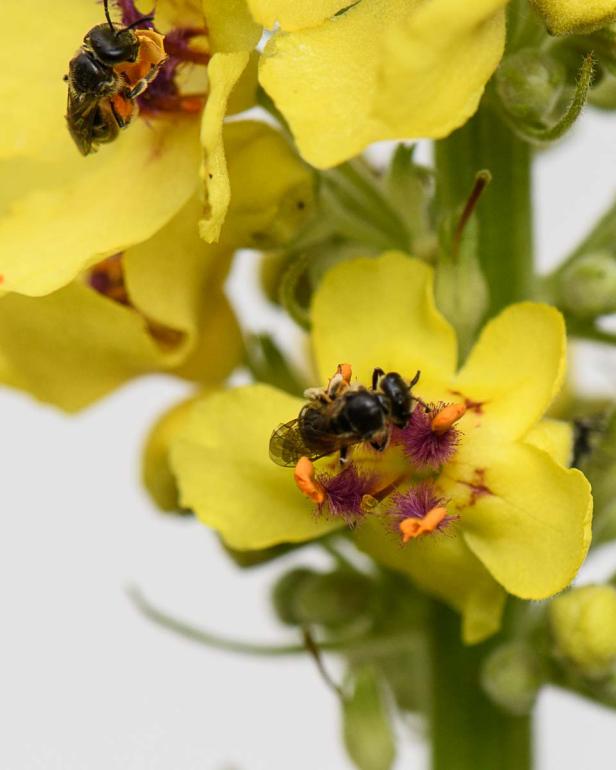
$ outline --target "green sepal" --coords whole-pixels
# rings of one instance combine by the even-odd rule
[[[439,228],[439,247],[436,274],[435,293],[437,304],[443,314],[456,330],[459,344],[460,358],[464,359],[474,343],[477,332],[487,311],[489,303],[489,290],[479,260],[479,236],[477,220],[473,215],[467,222],[462,222],[464,206],[444,217]]]
[[[414,159],[416,145],[406,145],[401,143],[396,146],[383,180],[383,187],[388,200],[405,223],[409,231],[410,243],[410,253],[416,257],[433,262],[437,248],[436,226],[434,220],[434,204],[435,179],[433,170],[416,163]]]
[[[255,334],[248,337],[246,344],[247,365],[256,381],[266,383],[291,394],[301,396],[308,386],[287,360],[271,336],[267,334]]]
[[[237,567],[248,568],[256,567],[267,564],[291,552],[307,545],[306,543],[294,544],[281,544],[269,548],[256,550],[237,550],[226,546],[221,540],[221,545],[224,551]]]

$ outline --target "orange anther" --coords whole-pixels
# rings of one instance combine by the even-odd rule
[[[325,491],[321,485],[316,481],[314,471],[314,466],[308,457],[301,457],[296,465],[294,473],[294,480],[299,490],[312,501],[320,505],[325,501]]]
[[[457,404],[449,404],[440,409],[431,422],[431,428],[434,433],[443,434],[449,430],[466,412],[466,408],[465,404],[459,403]]]
[[[337,372],[341,375],[342,379],[349,385],[352,377],[352,368],[350,364],[344,363],[343,364],[339,364],[337,368]]]
[[[400,521],[399,528],[402,534],[403,543],[407,543],[411,539],[427,534],[432,533],[443,521],[448,514],[445,507],[438,506],[429,510],[423,518],[410,517]]]

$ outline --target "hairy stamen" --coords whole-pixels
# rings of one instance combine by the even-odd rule
[[[406,427],[402,429],[395,428],[392,433],[392,441],[401,445],[409,458],[419,469],[436,469],[451,459],[454,454],[459,441],[460,434],[454,424],[467,412],[464,404],[441,404],[421,404],[415,407]]]
[[[444,498],[438,495],[431,482],[424,482],[410,489],[406,492],[394,495],[392,499],[393,506],[388,513],[393,523],[393,529],[401,535],[403,543],[407,543],[409,540],[441,530],[451,521],[458,517],[449,515]]]

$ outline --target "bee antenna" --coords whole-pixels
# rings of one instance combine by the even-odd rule
[[[151,22],[154,20],[154,16],[147,16],[139,19],[124,28],[120,31],[130,30],[145,22]]]
[[[112,30],[115,30],[115,28],[112,21],[110,16],[108,4],[108,0],[103,0],[105,17],[108,23]]]

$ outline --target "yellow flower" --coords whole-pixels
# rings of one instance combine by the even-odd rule
[[[589,32],[600,28],[611,22],[616,21],[616,2],[612,0],[531,0],[532,3],[542,15],[550,32],[556,35]]]
[[[271,29],[277,21],[279,28],[266,45],[260,65],[260,81],[290,125],[302,154],[314,167],[329,167],[354,156],[375,140],[412,137],[444,137],[468,120],[475,113],[485,85],[501,59],[505,40],[505,0],[475,0],[461,4],[458,0],[366,0],[356,3],[333,0],[314,2],[283,2],[279,0],[247,0],[255,21]]]
[[[560,386],[564,369],[566,337],[561,315],[549,306],[530,303],[513,305],[488,324],[464,366],[458,371],[455,332],[434,307],[431,269],[420,262],[394,252],[378,258],[346,262],[329,271],[316,293],[312,308],[314,353],[321,378],[325,381],[342,361],[352,362],[357,381],[368,384],[375,366],[410,378],[421,369],[421,378],[413,393],[427,402],[460,403],[433,423],[444,437],[456,420],[456,440],[439,467],[427,470],[411,460],[401,445],[394,445],[381,454],[360,449],[353,452],[351,467],[364,486],[357,495],[354,536],[358,546],[383,564],[406,573],[424,590],[444,600],[463,614],[463,635],[468,642],[479,641],[498,629],[506,591],[526,599],[544,599],[568,586],[584,558],[590,543],[591,499],[589,484],[579,471],[566,468],[572,435],[567,425],[542,418]],[[194,510],[203,522],[217,530],[231,548],[248,550],[313,538],[344,525],[346,516],[327,499],[330,515],[315,515],[314,504],[298,491],[292,473],[273,464],[267,454],[272,428],[297,416],[304,402],[261,384],[201,398],[189,412],[171,446],[171,465],[177,477],[182,507]],[[402,545],[403,527],[395,534],[390,508],[397,498],[421,489],[414,482],[431,478],[436,500],[425,534],[409,529],[408,544]],[[341,479],[348,469],[332,477],[332,458],[316,463],[321,479]]]
[[[223,125],[225,116],[253,105],[256,91],[256,56],[249,53],[261,34],[242,1],[209,3],[205,15],[198,0],[159,0],[155,23],[165,34],[168,61],[140,100],[140,116],[114,141],[84,159],[74,146],[65,123],[66,87],[61,78],[85,33],[104,18],[101,5],[93,1],[57,4],[52,22],[11,0],[4,12],[15,34],[0,54],[5,73],[0,92],[11,108],[0,141],[0,167],[6,183],[0,193],[0,291],[0,380],[70,411],[82,408],[132,377],[151,371],[169,371],[206,384],[218,383],[240,362],[242,346],[237,322],[221,288],[235,247],[276,245],[293,235],[311,213],[313,177],[280,133],[264,124],[244,120]],[[118,20],[128,25],[142,16],[131,0],[117,0]],[[207,247],[199,237],[199,220],[204,239],[220,243]],[[37,40],[37,56],[32,56],[32,41]],[[229,225],[220,230],[228,212]]]
[[[211,0],[205,13],[199,0],[160,0],[156,7],[156,26],[166,35],[168,62],[141,99],[141,113],[117,139],[84,159],[76,149],[66,128],[66,84],[62,79],[86,32],[104,20],[102,6],[94,0],[58,0],[52,15],[37,13],[19,0],[8,0],[3,5],[3,17],[12,34],[0,51],[1,82],[0,95],[5,108],[0,143],[0,172],[4,181],[0,195],[0,288],[36,297],[53,292],[73,280],[81,271],[107,257],[144,242],[161,230],[203,186],[207,211],[200,213],[209,240],[216,240],[229,202],[230,187],[224,159],[223,122],[225,115],[246,109],[254,103],[256,84],[256,55],[249,54],[261,34],[242,1]],[[125,21],[137,12],[131,0],[117,0]]]

